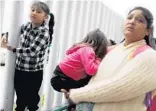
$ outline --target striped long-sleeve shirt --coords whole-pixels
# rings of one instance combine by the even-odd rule
[[[49,32],[48,27],[44,24],[41,25],[41,26],[33,28],[30,22],[22,26],[20,34],[20,44],[18,48],[13,49],[13,52],[16,53],[17,56],[16,61],[16,69],[22,70],[25,71],[36,71],[41,70],[43,69],[43,65],[44,57],[47,47],[49,43]]]

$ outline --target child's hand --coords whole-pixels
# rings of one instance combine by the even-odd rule
[[[66,98],[67,99],[68,99],[69,104],[75,104],[69,97],[70,92],[66,91],[68,90],[62,89],[61,88],[61,92],[63,92]]]
[[[63,92],[67,100],[69,97],[69,92],[67,90],[63,89],[61,89],[61,92]]]

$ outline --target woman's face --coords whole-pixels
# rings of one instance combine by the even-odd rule
[[[124,24],[124,31],[125,41],[126,41],[130,43],[141,40],[146,36],[144,35],[149,35],[149,32],[147,28],[147,22],[144,16],[142,11],[140,10],[133,10],[127,17]]]

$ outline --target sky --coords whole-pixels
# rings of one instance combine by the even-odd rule
[[[152,13],[154,17],[154,27],[156,27],[156,0],[102,0],[103,3],[108,7],[119,14],[124,18],[125,18],[129,10],[136,6],[142,6],[150,10]],[[154,36],[156,39],[156,31],[154,31]]]

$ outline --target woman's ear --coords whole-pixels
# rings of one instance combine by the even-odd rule
[[[146,32],[146,36],[153,35],[153,28],[149,28]]]

